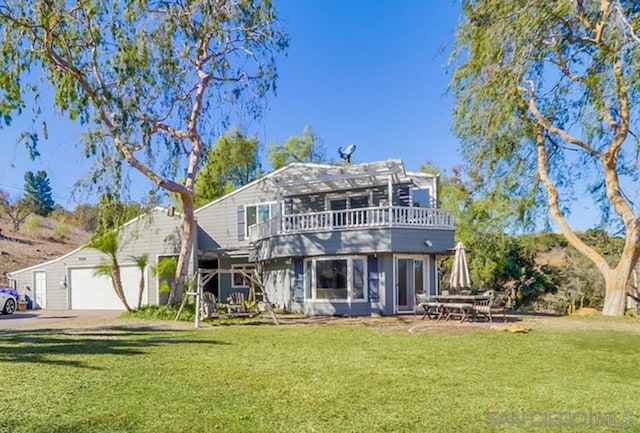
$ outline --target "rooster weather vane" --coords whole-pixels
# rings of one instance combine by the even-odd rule
[[[343,149],[339,146],[338,151],[340,158],[341,158],[348,163],[351,163],[351,157],[356,148],[357,147],[353,144],[350,145]]]

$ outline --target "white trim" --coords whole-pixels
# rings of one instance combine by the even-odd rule
[[[47,296],[48,292],[47,281],[47,274],[46,270],[35,270],[32,272],[33,282],[33,292],[31,295],[33,296],[32,303],[33,308],[36,309],[37,301],[38,288],[37,279],[37,274],[44,274],[44,286],[40,289],[45,293],[41,293],[41,296],[44,295],[44,302],[38,307],[42,309],[47,309]]]
[[[270,220],[276,217],[272,213],[272,204],[278,206],[278,201],[272,200],[273,201],[244,204],[244,216],[245,234],[245,238],[249,238],[249,228],[269,220]],[[266,220],[260,221],[258,219],[258,208],[261,206],[269,206],[269,216]],[[247,208],[250,207],[256,207],[256,223],[249,225],[247,220],[248,215]]]
[[[155,279],[156,301],[154,305],[163,305],[161,304],[160,303],[160,285],[159,276],[155,274],[154,281]],[[176,257],[176,260],[179,256],[179,254],[156,254],[155,261],[156,270],[159,263],[159,259],[162,258],[167,258]]]
[[[256,272],[256,265],[252,263],[241,263],[231,264],[231,269],[237,269],[247,271],[251,271]],[[235,282],[235,273],[231,273],[231,286],[229,286],[233,289],[246,288],[250,286],[244,285],[236,285]]]
[[[304,266],[311,265],[310,279],[311,298],[307,298],[306,287],[307,282],[305,278],[303,282],[304,303],[342,303],[346,304],[363,303],[369,302],[368,295],[369,288],[368,281],[368,263],[366,255],[348,255],[346,256],[321,256],[308,259],[304,261]],[[347,298],[332,299],[326,298],[316,298],[316,262],[321,261],[329,261],[332,260],[347,260]],[[363,276],[363,298],[353,298],[353,260],[362,260],[364,265]],[[306,272],[302,273],[306,276]]]
[[[428,254],[393,254],[393,314],[409,314],[415,312],[415,260],[423,260],[423,284],[428,285],[429,281],[427,268],[430,259]],[[412,301],[413,305],[413,309],[400,311],[399,308],[399,290],[398,259],[410,259],[414,261],[413,267],[412,278],[414,279],[413,288],[413,297]],[[428,290],[428,286],[424,288]]]

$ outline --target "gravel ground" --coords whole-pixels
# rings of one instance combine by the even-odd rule
[[[49,330],[93,330],[111,328],[138,328],[143,327],[153,329],[188,329],[193,328],[193,323],[181,322],[148,322],[119,318],[123,311],[95,310],[28,310],[26,311],[17,311],[11,315],[0,315],[0,331],[32,330],[36,331]]]

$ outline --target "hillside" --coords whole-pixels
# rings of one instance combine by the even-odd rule
[[[54,259],[81,246],[89,240],[91,234],[67,225],[61,227],[59,222],[46,218],[40,218],[32,221],[28,224],[23,224],[18,232],[13,232],[13,226],[11,220],[4,215],[0,215],[0,286],[7,286],[9,282],[6,275],[7,273]]]

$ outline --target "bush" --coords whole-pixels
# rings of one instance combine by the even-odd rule
[[[158,305],[148,305],[150,306],[145,306],[140,309],[124,314],[125,317],[128,317],[145,320],[174,320],[180,307],[179,305],[174,306]],[[179,320],[184,321],[191,322],[195,321],[195,304],[186,304]]]
[[[64,223],[59,223],[55,225],[54,230],[52,237],[53,240],[57,242],[62,242],[67,239],[68,239],[69,233],[69,227]]]
[[[41,217],[34,215],[27,217],[24,226],[27,230],[30,235],[34,237],[40,237],[42,225],[42,221]]]

